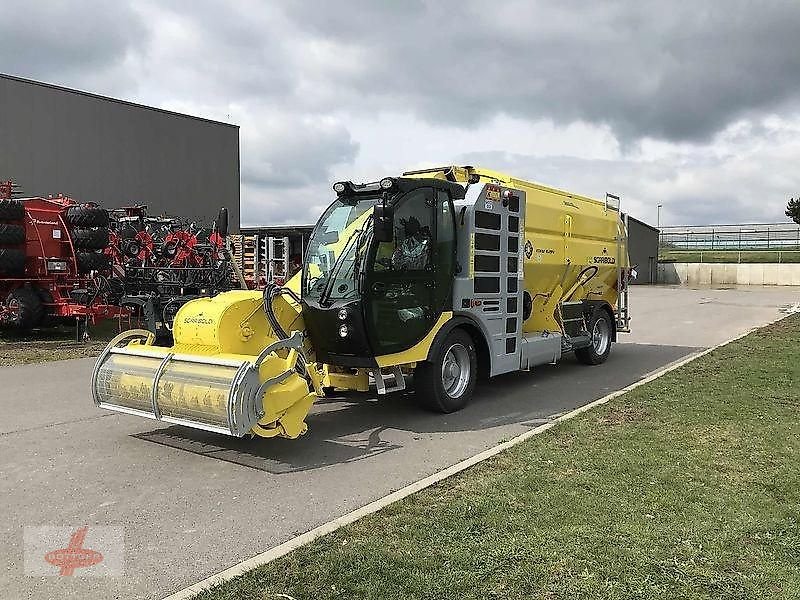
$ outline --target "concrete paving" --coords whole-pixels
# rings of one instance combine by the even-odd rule
[[[559,365],[503,376],[479,386],[474,401],[462,412],[445,416],[421,412],[404,395],[377,400],[370,394],[320,401],[309,418],[310,433],[298,440],[238,440],[96,409],[89,398],[88,385],[92,359],[0,369],[0,496],[5,500],[0,525],[4,543],[0,549],[0,598],[160,598],[445,467],[631,383],[680,358],[779,317],[781,309],[800,300],[800,291],[785,289],[700,290],[640,287],[632,290],[633,333],[616,345],[606,365],[588,368],[568,358]],[[27,525],[121,525],[125,536],[125,574],[121,577],[27,577],[23,571],[23,528]]]

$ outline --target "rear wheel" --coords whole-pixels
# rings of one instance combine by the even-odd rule
[[[87,205],[70,206],[67,210],[66,219],[70,225],[81,227],[107,227],[109,223],[108,212],[104,209],[95,206]]]
[[[590,346],[575,350],[575,356],[581,362],[588,365],[597,365],[606,361],[609,355],[611,350],[613,330],[613,324],[608,312],[601,308],[596,308],[592,314],[588,326],[590,337]]]
[[[467,404],[473,393],[477,377],[477,353],[472,338],[463,330],[455,328],[435,351],[430,361],[419,363],[414,372],[415,395],[419,403],[424,407],[437,412],[448,413],[460,410]]]
[[[89,228],[77,228],[72,231],[72,240],[76,248],[95,249],[103,249],[107,247],[109,243],[109,230],[105,228],[87,229]]]
[[[4,324],[20,331],[28,331],[33,328],[38,326],[43,321],[45,310],[39,295],[32,289],[28,287],[21,287],[11,291],[6,300],[6,305],[9,309],[9,314]]]
[[[78,272],[81,274],[86,274],[92,271],[102,271],[109,268],[109,259],[107,255],[97,252],[79,251],[75,253]]]
[[[22,274],[24,272],[25,260],[25,254],[23,250],[17,249],[8,249],[0,248],[0,275],[6,275],[10,276]]]
[[[0,244],[9,245],[16,245],[23,244],[26,240],[24,227],[20,225],[0,223]]]

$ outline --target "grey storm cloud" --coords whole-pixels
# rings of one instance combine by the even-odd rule
[[[282,189],[307,186],[328,179],[328,165],[352,162],[358,150],[358,145],[343,126],[339,124],[305,120],[285,116],[279,123],[263,124],[257,135],[249,135],[243,142],[244,150],[258,157],[259,161],[250,161],[242,167],[242,182],[262,187]]]
[[[100,71],[108,76],[108,71],[123,62],[130,52],[140,50],[148,41],[148,28],[141,16],[127,4],[97,0],[79,0],[72,2],[35,2],[15,0],[4,0],[0,5],[0,70],[25,77],[75,85],[92,80]],[[107,80],[102,85],[112,89]]]
[[[355,102],[371,99],[374,107],[391,105],[413,109],[429,120],[465,125],[501,112],[525,118],[547,118],[566,123],[577,120],[608,124],[622,140],[650,137],[672,140],[705,139],[736,118],[800,101],[800,54],[795,43],[800,26],[800,3],[733,0],[722,2],[623,1],[594,3],[574,2],[398,2],[376,3],[364,1],[325,3],[310,10],[301,2],[287,5],[297,29],[308,29],[345,47],[361,49],[362,68],[328,83]]]
[[[796,189],[800,184],[800,175],[794,175],[796,157],[750,154],[741,158],[726,156],[700,156],[693,154],[688,162],[683,155],[648,161],[623,158],[610,160],[585,159],[568,156],[528,156],[497,152],[473,152],[457,157],[462,164],[491,165],[501,170],[523,174],[534,180],[596,198],[602,198],[606,192],[621,194],[623,210],[655,225],[656,204],[663,204],[662,225],[773,222],[783,221],[787,190],[786,173],[791,174],[788,189]]]
[[[618,0],[604,3],[510,1],[489,3],[481,0],[393,1],[344,0],[330,3],[281,2],[277,3],[243,2],[224,5],[206,0],[187,3],[57,2],[22,3],[12,0],[0,6],[0,29],[6,53],[30,76],[80,79],[79,73],[119,63],[128,53],[147,59],[149,31],[166,15],[180,23],[192,42],[175,43],[174,62],[161,75],[158,64],[150,65],[131,86],[157,82],[176,91],[198,86],[212,98],[268,102],[277,107],[310,112],[408,110],[431,123],[468,127],[500,113],[528,119],[550,119],[558,123],[581,121],[609,125],[623,142],[645,137],[693,141],[706,139],[735,119],[769,111],[786,104],[800,105],[800,55],[795,44],[800,25],[800,4],[794,1],[675,2]],[[314,47],[326,42],[322,58],[313,55]]]

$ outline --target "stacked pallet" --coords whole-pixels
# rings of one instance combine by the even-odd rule
[[[233,256],[245,279],[251,281],[258,282],[261,272],[259,257],[259,240],[257,235],[248,235],[234,234],[229,236],[234,248]]]

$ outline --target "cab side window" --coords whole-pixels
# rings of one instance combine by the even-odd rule
[[[394,241],[380,243],[376,252],[374,267],[375,271],[382,272],[424,271],[432,269],[432,262],[434,238],[433,233],[434,228],[431,193],[432,190],[423,188],[412,191],[409,196],[394,213]]]

